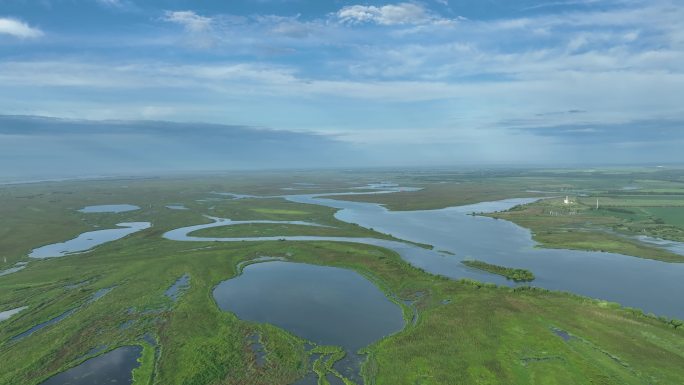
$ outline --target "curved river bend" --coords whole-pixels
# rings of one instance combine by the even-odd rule
[[[214,223],[186,227],[165,233],[164,238],[181,241],[266,241],[273,240],[354,242],[379,246],[393,250],[409,263],[432,273],[456,279],[468,278],[508,285],[513,283],[500,277],[468,268],[459,262],[466,258],[473,258],[500,265],[529,269],[536,275],[534,286],[571,292],[586,296],[608,300],[665,316],[684,318],[684,302],[675,294],[684,292],[684,264],[669,263],[610,253],[538,248],[532,239],[530,231],[511,222],[485,217],[468,215],[474,212],[488,212],[506,210],[514,206],[535,201],[529,198],[511,199],[435,210],[413,211],[390,211],[379,204],[333,200],[326,196],[345,194],[332,193],[328,194],[286,195],[282,197],[293,202],[320,205],[340,209],[335,215],[337,219],[369,228],[414,242],[433,245],[435,250],[427,250],[408,243],[370,238],[299,236],[289,236],[246,238],[219,238],[195,237],[188,234],[199,229],[245,223],[262,223],[266,221],[232,221],[215,219]],[[455,255],[439,252],[446,251]]]

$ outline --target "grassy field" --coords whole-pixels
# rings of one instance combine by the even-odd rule
[[[278,199],[222,199],[211,191],[249,192],[258,179],[218,178],[90,182],[0,187],[0,209],[3,213],[0,250],[10,264],[23,259],[30,248],[74,237],[80,232],[125,221],[151,221],[154,227],[83,254],[32,262],[26,270],[0,277],[0,311],[27,305],[28,309],[0,324],[0,383],[33,385],[82,361],[86,352],[105,345],[105,351],[133,343],[143,346],[140,368],[135,371],[135,385],[150,384],[289,384],[314,369],[309,361],[311,348],[305,341],[271,325],[246,322],[218,308],[211,295],[214,285],[237,275],[237,264],[261,256],[285,257],[294,261],[353,269],[371,280],[390,296],[415,301],[419,319],[401,332],[365,348],[367,360],[362,369],[366,384],[677,384],[684,376],[684,329],[677,322],[646,316],[639,311],[621,308],[617,305],[557,292],[500,288],[468,281],[458,282],[434,276],[412,267],[388,250],[364,245],[325,242],[249,242],[231,243],[167,241],[160,236],[169,229],[210,221],[203,214],[239,219],[309,220],[337,227],[314,230],[384,236],[355,226],[344,227],[333,218],[331,209],[291,203]],[[118,214],[81,214],[73,211],[88,204],[128,203],[140,205],[141,210]],[[10,338],[71,308],[78,308],[72,315],[21,340],[11,343]],[[285,230],[281,227],[239,226],[206,230],[262,235]],[[190,276],[190,286],[175,302],[163,294],[184,273]],[[249,337],[258,332],[266,354],[264,366],[257,365]],[[328,174],[316,177],[306,173],[307,179],[336,188],[350,187],[345,176],[327,182]],[[257,189],[267,195],[293,183],[292,179],[270,180]],[[107,287],[113,290],[96,301],[90,301],[94,292]],[[164,204],[182,203],[190,210],[168,210]],[[366,184],[379,178],[374,174],[361,178]],[[294,234],[312,228],[287,227]],[[323,360],[316,368],[330,371]]]
[[[663,224],[673,226],[679,228],[684,228],[684,207],[649,207],[643,209],[646,214],[652,217],[657,218],[656,221],[660,220]]]

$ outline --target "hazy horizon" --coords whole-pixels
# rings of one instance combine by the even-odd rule
[[[403,149],[414,153],[403,153],[401,157],[392,156],[392,148],[363,148],[338,140],[335,136],[316,133],[266,129],[257,127],[141,120],[136,121],[114,120],[101,121],[62,119],[48,117],[0,115],[0,179],[14,181],[84,176],[149,175],[160,173],[177,173],[292,169],[391,168],[528,168],[556,167],[560,168],[677,165],[683,163],[679,157],[662,156],[662,160],[630,158],[625,161],[598,161],[594,158],[560,158],[549,162],[512,161],[495,161],[485,158],[476,158],[450,162],[440,159],[430,162],[420,156],[425,148]]]

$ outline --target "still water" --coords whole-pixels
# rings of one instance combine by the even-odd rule
[[[271,261],[248,265],[239,276],[220,283],[214,290],[213,295],[219,307],[223,310],[232,312],[244,320],[269,323],[280,327],[317,344],[341,346],[351,353],[385,336],[401,330],[404,324],[401,307],[385,297],[384,293],[362,276],[353,271],[340,268],[279,261]]]
[[[41,385],[97,385],[101,384],[124,385],[132,384],[132,370],[139,366],[138,358],[141,354],[142,350],[141,346],[124,346],[90,359],[75,367],[58,374],[44,381]]]
[[[83,208],[77,211],[84,213],[118,213],[138,210],[140,207],[135,205],[127,204],[114,204],[112,205],[104,205],[88,206]]]
[[[400,331],[404,325],[402,310],[398,305],[386,298],[383,292],[356,272],[340,268],[279,261],[253,263],[244,268],[241,275],[220,283],[214,290],[213,295],[219,307],[223,310],[232,312],[244,320],[273,324],[301,337],[320,345],[333,345],[342,347],[346,352],[345,358],[335,364],[335,368],[347,378],[360,382],[360,367],[364,357],[357,354],[358,350],[386,336]]]
[[[120,228],[100,230],[82,233],[76,238],[60,243],[49,244],[32,250],[28,257],[41,259],[44,258],[61,257],[70,254],[87,251],[95,247],[108,242],[120,239],[126,236],[148,228],[152,225],[148,222],[131,222],[129,223],[121,223],[117,224]]]
[[[0,321],[3,321],[8,319],[24,310],[28,308],[27,306],[23,306],[23,307],[16,308],[0,312]]]

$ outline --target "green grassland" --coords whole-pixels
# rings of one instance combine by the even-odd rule
[[[654,220],[663,224],[676,227],[677,228],[684,228],[684,207],[645,207],[641,208],[647,215],[653,218],[657,218]]]
[[[238,264],[262,256],[284,257],[293,261],[349,268],[367,277],[391,297],[414,299],[418,314],[417,323],[364,349],[367,359],[362,371],[366,384],[677,384],[684,376],[684,330],[676,324],[609,303],[546,290],[501,288],[468,281],[458,282],[430,275],[405,263],[392,251],[366,245],[329,242],[173,242],[160,237],[166,230],[210,221],[203,214],[235,219],[306,220],[336,227],[332,228],[287,227],[294,234],[315,230],[318,236],[327,231],[381,237],[385,235],[334,220],[334,210],[273,199],[223,199],[210,191],[273,194],[297,178],[259,178],[209,177],[203,178],[72,182],[0,187],[0,257],[8,257],[6,266],[23,259],[34,246],[70,239],[79,233],[125,221],[151,221],[154,227],[82,254],[31,262],[27,269],[0,278],[0,311],[28,305],[28,309],[0,324],[0,383],[33,385],[82,361],[86,352],[103,345],[108,349],[134,344],[143,346],[140,368],[134,372],[135,384],[179,384],[202,385],[237,384],[289,384],[313,370],[307,342],[272,325],[246,322],[218,308],[211,295],[215,285],[238,274]],[[131,203],[141,206],[141,210],[118,214],[83,214],[73,211],[87,204]],[[204,230],[210,232],[265,235],[285,230],[279,226],[237,226]],[[79,308],[72,315],[21,340],[12,342],[10,338],[71,308]],[[174,303],[163,292],[185,273],[190,276],[190,286]],[[258,366],[248,338],[258,331],[266,354],[266,365]],[[345,174],[330,181],[330,174],[305,176],[333,188],[349,188]],[[88,301],[96,290],[114,288],[95,302]],[[190,210],[168,210],[164,204],[182,203]],[[572,336],[567,341],[553,333],[559,328]],[[379,179],[376,173],[360,178],[368,183]],[[330,371],[323,360],[315,368]],[[150,345],[146,336],[151,336],[157,345]]]

